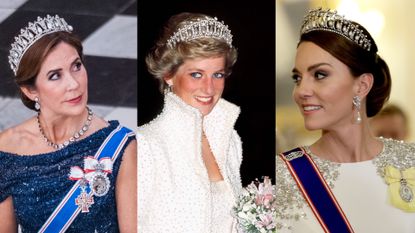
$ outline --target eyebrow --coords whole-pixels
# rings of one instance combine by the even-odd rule
[[[316,69],[318,67],[325,65],[331,66],[331,64],[327,63],[318,63],[316,64],[315,64],[307,68],[307,71],[310,71]],[[297,70],[299,69],[293,68],[292,72],[295,73],[301,73]]]
[[[49,74],[57,72],[62,70],[62,68],[57,68],[59,69],[55,69],[48,71],[46,75],[49,76]],[[80,57],[76,57],[71,63],[71,66],[75,64],[79,59],[80,61]]]
[[[187,69],[187,72],[206,72],[206,70],[197,68],[191,68]],[[224,68],[222,69],[213,71],[216,73],[221,72],[225,72],[226,69]]]

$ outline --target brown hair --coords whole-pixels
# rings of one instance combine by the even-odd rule
[[[66,43],[74,47],[77,51],[82,61],[83,61],[83,49],[81,41],[77,36],[71,33],[62,31],[45,35],[33,44],[29,48],[25,53],[20,61],[19,66],[16,72],[15,80],[16,84],[20,87],[25,86],[31,88],[35,88],[35,84],[38,74],[45,59],[50,52],[61,42]],[[30,109],[35,110],[34,106],[35,102],[30,99],[19,89],[21,99],[24,105]]]
[[[185,42],[183,41],[177,43],[172,49],[167,46],[167,40],[181,27],[187,23],[208,17],[210,17],[204,14],[184,12],[173,16],[168,20],[164,27],[160,37],[146,58],[146,62],[149,72],[160,82],[160,90],[163,91],[166,87],[165,79],[173,76],[186,59],[205,58],[225,56],[225,71],[227,76],[231,74],[231,70],[237,59],[237,51],[235,47],[230,47],[224,40],[212,38],[200,38]]]
[[[354,42],[340,35],[333,32],[320,30],[318,31],[312,31],[301,35],[299,44],[304,41],[308,41],[314,43],[348,66],[351,73],[356,78],[365,73],[371,73],[375,79],[373,85],[367,96],[366,103],[366,113],[369,118],[377,114],[382,108],[389,98],[391,89],[391,76],[387,64],[377,53],[378,49],[373,39],[367,30],[359,24],[354,22],[359,26],[373,43],[369,52],[367,51]]]

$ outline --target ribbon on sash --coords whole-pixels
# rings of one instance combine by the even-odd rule
[[[86,192],[82,192],[81,184],[82,180],[77,180],[77,181],[65,196],[47,220],[38,232],[41,233],[50,233],[65,232],[77,216],[83,210],[81,205],[76,204],[80,201],[86,201],[88,207],[93,204],[92,193],[89,186],[84,187]],[[135,134],[130,129],[120,126],[119,126],[109,134],[95,154],[93,158],[99,160],[105,157],[110,157],[113,163],[117,159],[128,138]],[[84,197],[79,195],[84,194]],[[82,199],[78,199],[79,196]]]
[[[385,167],[385,180],[388,185],[389,200],[392,205],[406,212],[415,212],[415,199],[414,195],[415,187],[415,168],[413,167],[408,168],[400,170],[393,166],[389,165]]]
[[[354,232],[344,213],[323,177],[311,157],[305,152],[304,148],[299,147],[287,152],[281,153],[280,156],[286,164],[290,172],[297,184],[305,199],[325,232],[340,233],[350,233]]]

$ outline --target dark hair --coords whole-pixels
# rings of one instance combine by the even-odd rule
[[[387,64],[377,53],[378,49],[373,39],[364,27],[357,23],[353,23],[359,25],[359,26],[373,43],[372,43],[370,51],[367,51],[361,47],[355,42],[353,42],[343,36],[333,32],[320,30],[312,31],[301,35],[299,44],[304,41],[308,41],[314,43],[348,66],[351,73],[354,77],[358,77],[362,74],[367,73],[371,73],[375,79],[372,87],[367,96],[366,103],[366,113],[369,118],[377,114],[382,108],[389,98],[391,89],[391,76]]]
[[[62,31],[45,35],[33,44],[29,48],[25,53],[20,61],[19,66],[16,72],[15,81],[19,87],[24,86],[34,89],[37,76],[45,59],[52,50],[61,42],[66,43],[74,47],[77,51],[82,61],[83,61],[83,49],[81,40],[75,35],[71,33]],[[30,99],[19,89],[21,99],[24,105],[30,109],[35,110],[34,106],[35,102]]]
[[[146,58],[146,62],[149,72],[160,82],[160,89],[162,93],[166,86],[164,79],[175,74],[179,67],[183,64],[186,59],[203,58],[208,58],[221,56],[225,56],[225,71],[227,76],[231,74],[231,70],[237,59],[237,51],[235,47],[231,47],[223,40],[211,37],[194,39],[186,42],[182,41],[178,42],[172,49],[167,44],[167,40],[180,28],[190,22],[210,17],[204,14],[184,12],[173,16],[166,22],[160,37]]]

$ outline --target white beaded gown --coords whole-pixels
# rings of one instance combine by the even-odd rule
[[[153,233],[167,232],[172,233],[230,233],[234,228],[235,221],[232,217],[231,209],[242,188],[240,173],[240,167],[242,160],[242,146],[240,138],[234,129],[234,125],[240,111],[236,105],[221,99],[207,116],[203,117],[199,111],[184,102],[177,96],[172,93],[167,93],[162,113],[150,123],[138,128],[137,132],[138,166],[138,232]],[[202,128],[224,179],[221,183],[211,184],[202,157],[202,149],[201,144]]]
[[[390,166],[403,170],[410,169],[415,167],[415,145],[389,139],[381,139],[384,144],[383,151],[376,157],[372,160],[353,163],[337,163],[321,159],[311,153],[308,147],[305,147],[319,168],[350,223],[353,229],[357,233],[415,233],[415,212],[407,212],[398,208],[391,204],[388,191],[388,185],[385,181],[385,167]],[[277,215],[278,233],[317,233],[324,232],[302,195],[283,161],[277,155],[276,168],[276,177],[278,208]],[[412,180],[411,187],[415,192],[415,180]]]

